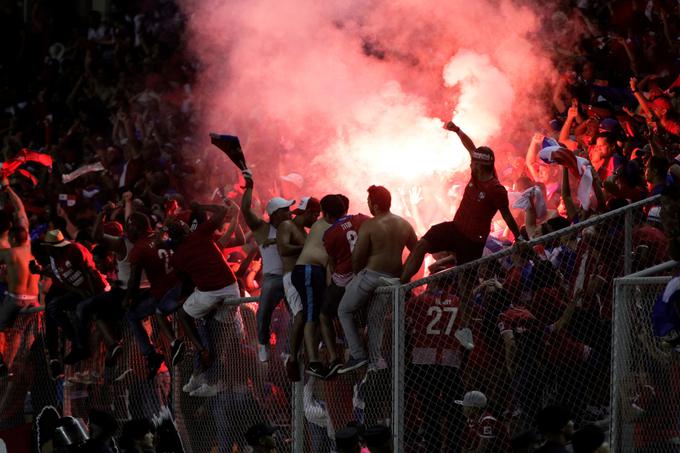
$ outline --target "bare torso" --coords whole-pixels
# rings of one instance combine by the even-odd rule
[[[291,220],[286,220],[280,224],[277,230],[277,241],[279,234],[283,236],[282,241],[291,245],[304,246],[307,234],[304,228],[299,226]],[[300,255],[299,253],[292,255],[285,255],[281,247],[279,247],[279,254],[280,254],[283,266],[283,273],[285,274],[292,271]]]
[[[395,276],[399,276],[402,271],[402,261],[403,251],[406,246],[412,247],[416,239],[413,228],[406,220],[392,213],[387,213],[368,220],[362,225],[359,234],[370,234],[370,249],[367,263],[365,267],[370,270]]]
[[[317,265],[325,268],[328,261],[328,256],[323,243],[323,236],[325,232],[331,225],[322,218],[314,223],[305,242],[303,250],[296,263],[298,265]]]
[[[7,265],[7,279],[9,292],[18,295],[26,295],[37,296],[39,292],[38,286],[39,276],[29,272],[29,262],[34,259],[30,247],[30,242],[24,245],[4,250],[2,252],[4,260]]]

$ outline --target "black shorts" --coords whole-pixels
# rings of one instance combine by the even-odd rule
[[[429,244],[427,253],[448,252],[454,252],[456,255],[456,263],[459,265],[476,260],[482,257],[486,241],[481,242],[473,241],[462,235],[453,221],[450,221],[437,224],[431,227],[423,237]]]
[[[331,320],[337,318],[339,304],[345,292],[345,287],[338,286],[332,280],[330,284],[327,288],[325,295],[324,303],[322,309],[322,314]]]
[[[298,293],[302,302],[302,310],[305,322],[318,321],[320,312],[324,301],[324,295],[326,287],[326,269],[319,266],[311,265],[296,265],[293,270],[291,276],[291,281]]]

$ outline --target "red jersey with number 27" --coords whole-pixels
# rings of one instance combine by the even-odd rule
[[[334,271],[334,282],[340,286],[349,282],[353,273],[352,264],[352,252],[357,241],[360,227],[369,217],[362,214],[344,216],[337,220],[324,234],[323,238],[324,246],[329,256],[333,261],[335,266]]]
[[[424,293],[411,299],[407,302],[405,310],[407,327],[410,341],[411,363],[417,365],[439,365],[460,368],[462,359],[462,347],[454,335],[459,326],[458,313],[459,305],[457,297],[438,290],[429,290]]]
[[[159,299],[163,297],[167,292],[170,289],[178,283],[178,279],[175,271],[170,263],[173,251],[167,249],[156,247],[153,235],[136,240],[129,256],[129,260],[132,265],[137,265],[141,266],[149,281],[150,285],[150,293],[152,297]]]

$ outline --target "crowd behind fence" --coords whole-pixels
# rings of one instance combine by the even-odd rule
[[[629,421],[631,404],[644,378],[655,381],[674,369],[677,359],[656,347],[648,334],[651,303],[668,278],[619,279],[614,293],[614,280],[637,268],[634,238],[639,212],[657,201],[651,198],[530,241],[527,247],[509,249],[405,285],[378,289],[370,302],[385,307],[376,320],[368,319],[364,335],[380,335],[381,351],[364,371],[358,370],[325,381],[312,377],[291,386],[285,371],[290,315],[281,303],[273,314],[272,330],[275,341],[269,362],[257,361],[256,298],[229,301],[232,308],[223,325],[212,319],[206,329],[213,337],[218,364],[210,378],[218,385],[215,394],[196,397],[183,390],[192,369],[190,355],[175,369],[162,369],[152,381],[146,380],[145,362],[127,326],[121,326],[126,350],[118,365],[131,369],[109,375],[100,357],[66,369],[65,378],[53,382],[48,376],[41,311],[22,314],[8,337],[12,339],[9,358],[18,377],[3,381],[1,405],[4,426],[9,426],[48,404],[60,408],[66,416],[85,417],[90,408],[106,409],[120,420],[157,415],[163,406],[170,407],[187,451],[241,451],[247,447],[243,435],[249,426],[262,418],[280,428],[276,438],[280,451],[332,451],[334,432],[352,422],[366,425],[385,424],[391,428],[396,451],[453,451],[471,441],[464,436],[467,416],[459,403],[466,391],[483,391],[488,403],[484,413],[496,420],[498,451],[503,451],[509,438],[532,428],[537,410],[550,403],[569,407],[578,426],[593,421],[607,426],[611,416],[613,445],[637,445],[640,421]],[[454,338],[459,300],[467,290],[475,304],[472,328],[476,346],[469,352]],[[144,325],[167,353],[154,321]],[[672,406],[666,409],[671,421],[677,421]]]

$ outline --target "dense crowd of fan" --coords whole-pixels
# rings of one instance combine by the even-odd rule
[[[655,195],[662,196],[634,210],[632,271],[680,257],[680,7],[671,1],[554,1],[542,10],[546,44],[560,75],[546,101],[545,132],[527,138],[527,154],[503,156],[508,168],[500,168],[491,149],[476,146],[455,123],[444,126],[470,150],[477,200],[505,221],[486,238],[480,212],[467,211],[445,227],[435,226],[419,240],[409,223],[391,213],[389,188],[369,187],[369,216],[347,214],[359,210],[340,194],[304,198],[298,203],[271,195],[272,181],[254,181],[251,172],[217,167],[210,153],[218,151],[191,134],[201,119],[191,93],[200,65],[185,47],[185,17],[173,1],[152,0],[145,2],[114,2],[107,20],[93,10],[85,23],[69,8],[37,1],[26,22],[11,3],[0,8],[5,43],[0,57],[2,154],[6,163],[29,151],[52,157],[51,168],[35,156],[22,162],[22,172],[3,172],[0,241],[5,298],[0,307],[0,381],[24,379],[21,349],[32,348],[14,327],[26,315],[44,316],[47,371],[52,379],[104,385],[101,377],[118,382],[130,372],[123,349],[138,347],[144,358],[144,377],[152,381],[179,364],[190,345],[194,353],[193,373],[183,387],[194,398],[212,398],[261,381],[231,382],[225,361],[262,363],[286,356],[285,371],[290,381],[305,381],[304,403],[312,451],[389,451],[389,411],[379,420],[366,420],[367,376],[387,368],[381,352],[388,309],[371,298],[377,287],[410,282],[428,253],[431,274],[513,246],[512,254],[409,289],[406,297],[406,444],[409,451],[564,451],[568,442],[576,452],[603,452],[604,433],[591,423],[606,419],[613,278],[624,274],[622,215],[580,230],[573,226]],[[664,413],[680,396],[657,370],[641,367],[629,400],[636,411],[635,451],[678,451],[677,413]],[[264,422],[232,439],[215,435],[221,452],[251,444],[256,451],[275,451],[274,429]],[[153,424],[139,421],[123,428],[124,451],[153,451]],[[16,401],[26,401],[13,385],[5,385],[0,404],[0,423]],[[654,330],[674,352],[680,340],[674,328],[662,331]],[[225,306],[223,300],[259,295],[259,305]],[[132,331],[136,344],[122,343],[121,325]],[[539,238],[567,227],[574,233],[545,240]],[[247,404],[257,408],[262,390],[254,390]],[[481,229],[479,248],[465,233]],[[402,249],[412,251],[402,270]],[[478,183],[487,173],[496,186]],[[349,390],[337,380],[352,380]],[[268,383],[282,389],[286,380]],[[219,137],[212,144],[227,150]],[[155,318],[153,332],[145,320]]]

